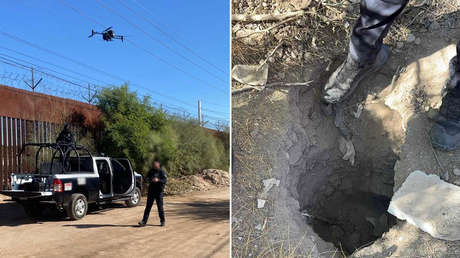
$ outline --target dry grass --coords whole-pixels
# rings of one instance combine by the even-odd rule
[[[276,27],[277,22],[263,22],[244,24],[233,22],[232,27],[232,64],[257,64],[266,59],[268,54],[282,41],[284,41],[284,47],[278,50],[268,61],[270,68],[269,82],[286,80],[286,74],[296,70],[301,71],[306,64],[318,64],[326,66],[339,56],[343,56],[347,51],[350,32],[359,15],[359,4],[350,2],[346,0],[312,0],[309,7],[305,9],[305,14],[282,24]],[[451,13],[460,10],[460,4],[450,0],[414,0],[409,2],[408,6],[390,29],[388,36],[383,41],[394,48],[398,42],[405,42],[409,34],[425,32],[432,22],[437,22],[443,26],[448,26]],[[289,11],[295,10],[295,6],[286,1],[273,1],[242,0],[233,2],[233,13],[239,13],[252,14]],[[264,10],[256,7],[258,2],[264,2],[268,4]],[[291,81],[299,76],[290,76]],[[234,83],[233,87],[238,87],[238,83]]]

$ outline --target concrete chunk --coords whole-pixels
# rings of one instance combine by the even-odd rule
[[[436,238],[453,241],[460,240],[460,187],[443,181],[436,175],[428,175],[421,171],[416,170],[410,174],[399,189],[393,196],[387,211],[402,220],[404,220],[426,232]]]

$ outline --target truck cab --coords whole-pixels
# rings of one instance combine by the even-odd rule
[[[83,147],[75,144],[70,145],[49,143],[24,144],[18,156],[18,162],[20,170],[16,173],[11,174],[11,189],[0,192],[11,197],[22,205],[29,216],[38,216],[42,208],[42,204],[51,203],[59,210],[66,212],[67,216],[74,220],[81,219],[87,214],[88,204],[93,203],[101,204],[114,201],[125,201],[126,205],[130,207],[136,206],[141,202],[142,176],[134,171],[128,158],[113,158],[101,156],[94,156]],[[35,149],[35,167],[28,171],[22,172],[24,161],[30,163],[31,152],[29,148]],[[29,157],[28,161],[23,155]]]

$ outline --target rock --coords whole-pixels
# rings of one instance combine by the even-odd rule
[[[403,48],[404,46],[403,42],[397,42],[396,44],[396,48],[399,49]]]
[[[263,195],[266,195],[268,192],[274,185],[279,186],[280,180],[278,180],[274,178],[270,178],[270,179],[263,180],[264,187],[264,191]]]
[[[411,43],[415,41],[416,39],[416,38],[413,34],[409,34],[407,37],[407,42]]]
[[[460,169],[458,168],[454,168],[453,170],[453,174],[457,176],[460,176]]]
[[[267,200],[259,199],[257,201],[257,208],[262,209],[260,208],[264,208],[266,201]]]
[[[421,43],[421,39],[420,38],[416,38],[414,43],[417,45],[419,45]]]
[[[232,73],[232,78],[243,84],[258,85],[262,86],[266,84],[268,76],[268,66],[269,65],[265,64],[261,66],[259,65],[235,65],[232,70],[231,75]]]
[[[428,175],[421,171],[413,171],[406,179],[398,190],[393,196],[387,211],[399,219],[404,220],[426,232],[433,237],[440,239],[453,241],[460,240],[460,215],[460,187],[443,181],[436,175]]]
[[[341,158],[344,160],[348,160],[352,166],[354,165],[355,161],[355,155],[356,155],[354,146],[351,140],[347,140],[343,137],[340,137],[339,140],[339,149],[344,156]]]
[[[429,28],[431,31],[435,31],[440,29],[441,28],[440,24],[436,21],[434,21],[430,24]]]
[[[446,181],[450,180],[449,179],[449,175],[448,171],[445,171],[445,172],[441,178]]]

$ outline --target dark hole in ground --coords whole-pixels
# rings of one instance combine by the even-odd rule
[[[339,149],[340,132],[335,126],[334,115],[327,115],[322,111],[319,101],[321,89],[314,91],[306,89],[293,90],[289,92],[291,99],[291,116],[298,119],[299,125],[292,125],[293,146],[289,149],[290,164],[289,173],[296,177],[289,186],[295,188],[293,195],[298,199],[301,211],[306,221],[322,239],[333,244],[347,255],[352,253],[358,248],[369,245],[395,224],[396,219],[386,212],[393,193],[394,181],[394,168],[404,136],[401,117],[381,101],[368,102],[358,119],[354,113],[357,103],[362,103],[369,97],[369,87],[362,87],[357,89],[352,99],[345,103],[345,107],[351,107],[345,110],[343,119],[352,136],[352,140],[356,153],[354,166],[341,158],[345,155]],[[318,85],[322,88],[329,75],[323,74]],[[384,80],[375,81],[374,90],[377,85],[387,85],[391,82]]]
[[[390,167],[385,174],[374,171],[366,174],[361,168],[349,168],[345,172],[343,168],[333,170],[331,174],[324,178],[323,183],[317,189],[312,192],[302,191],[303,180],[309,180],[307,176],[300,178],[299,187],[299,193],[304,192],[304,195],[299,195],[302,206],[302,213],[304,216],[307,224],[311,225],[314,231],[324,240],[333,243],[337,248],[342,249],[347,256],[357,249],[370,244],[380,237],[392,226],[396,223],[396,219],[386,211],[391,199],[393,183],[392,185],[393,170]],[[302,200],[302,196],[306,197],[312,194],[307,200]],[[390,179],[391,183],[387,183]],[[376,183],[380,185],[372,185]]]

